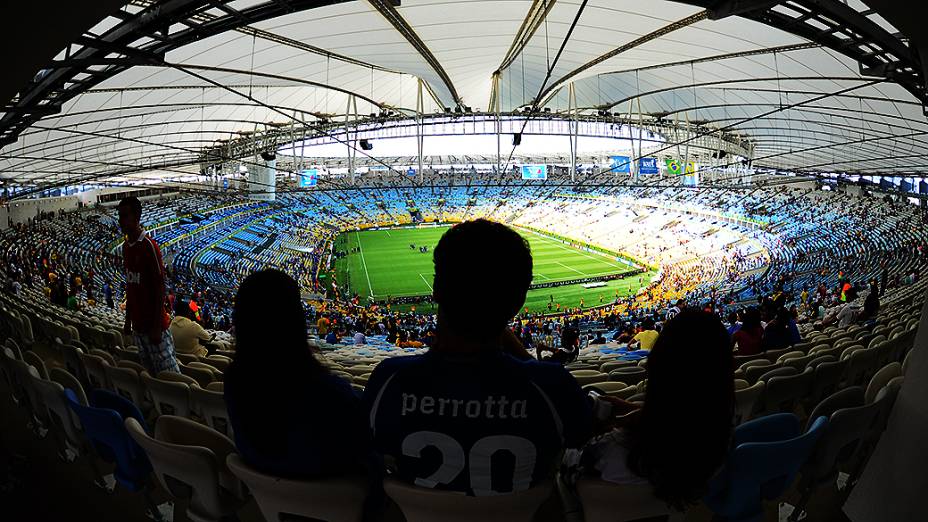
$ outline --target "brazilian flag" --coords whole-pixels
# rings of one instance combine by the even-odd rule
[[[683,168],[680,162],[672,158],[667,157],[665,161],[666,163],[667,169],[669,173],[674,175],[678,175],[683,173]]]

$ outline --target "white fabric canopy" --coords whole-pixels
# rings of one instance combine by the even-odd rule
[[[618,115],[697,123],[738,133],[755,144],[755,165],[781,168],[887,173],[923,170],[928,162],[928,127],[920,102],[899,85],[861,75],[855,61],[778,29],[738,17],[693,22],[634,46],[630,42],[701,12],[698,7],[662,0],[589,0],[568,40],[564,40],[582,4],[581,0],[558,0],[524,45],[516,37],[533,4],[530,0],[404,0],[396,9],[445,71],[449,82],[370,2],[355,0],[284,15],[250,25],[264,36],[232,31],[206,38],[168,53],[165,60],[180,67],[134,66],[67,102],[60,113],[43,119],[21,134],[18,142],[0,149],[0,177],[17,181],[44,180],[160,168],[159,176],[198,171],[194,163],[201,148],[276,124],[315,120],[319,116],[343,120],[350,94],[357,95],[357,113],[364,115],[388,109],[412,115],[416,108],[418,80],[425,82],[424,113],[434,113],[455,106],[451,85],[464,105],[480,112],[492,109],[494,75],[512,49],[519,51],[499,73],[498,94],[503,112],[531,105],[540,92],[549,91],[540,101],[554,113],[569,111],[568,84],[573,81],[577,106],[590,115],[605,109]],[[270,34],[335,53],[327,56],[265,37]],[[238,9],[264,2],[260,0],[239,0],[229,4]],[[849,4],[862,12],[867,8],[855,0]],[[624,46],[624,50],[606,59],[599,58]],[[896,32],[873,13],[870,18]],[[100,33],[110,21],[93,30]]]

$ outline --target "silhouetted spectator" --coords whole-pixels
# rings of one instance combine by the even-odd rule
[[[500,341],[514,315],[520,310],[532,278],[532,258],[527,242],[507,226],[481,219],[458,224],[445,233],[433,251],[435,269],[433,296],[438,306],[437,344],[424,355],[386,359],[378,365],[369,379],[364,398],[369,410],[375,445],[383,454],[396,458],[397,476],[420,486],[486,495],[525,490],[549,475],[564,444],[577,447],[587,439],[592,427],[590,403],[575,381],[561,366],[529,360],[519,361],[503,352]]]
[[[237,448],[245,461],[260,471],[291,478],[312,477],[356,472],[366,469],[369,445],[369,437],[360,402],[346,381],[330,373],[312,354],[308,345],[306,323],[298,285],[291,277],[277,270],[265,270],[248,275],[239,288],[233,317],[236,339],[236,355],[225,376],[225,398]]]
[[[717,315],[686,308],[666,323],[648,357],[648,383],[643,407],[639,411],[626,415],[623,426],[594,442],[584,452],[584,461],[589,461],[605,480],[620,483],[650,483],[657,497],[679,510],[698,501],[704,494],[709,479],[718,471],[728,452],[734,411],[733,360],[728,333]],[[695,427],[682,433],[681,427]]]

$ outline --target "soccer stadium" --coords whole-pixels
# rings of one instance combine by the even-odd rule
[[[14,521],[282,521],[861,522],[926,520],[928,481],[928,303],[928,44],[919,5],[881,0],[107,0],[69,3],[38,0],[0,6],[5,57],[0,99],[0,519]]]

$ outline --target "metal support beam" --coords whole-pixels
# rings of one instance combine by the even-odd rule
[[[198,22],[197,17],[213,6],[213,0],[166,0],[151,5],[96,37],[81,38],[82,45],[69,54],[67,58],[88,63],[98,62],[114,52],[127,56],[163,56],[173,50],[208,37],[285,14],[302,11],[348,0],[290,0],[286,1],[268,0],[224,16],[219,16],[208,22]],[[44,116],[35,109],[48,104],[60,105],[100,83],[128,69],[130,65],[113,63],[97,71],[80,65],[44,70],[22,89],[12,103],[18,110],[5,113],[0,120],[0,146],[15,142],[19,134]],[[181,27],[173,32],[167,32],[173,27]]]
[[[415,31],[402,16],[390,0],[368,0],[371,5],[402,35],[432,68],[446,86],[454,101],[457,106],[463,106],[463,102],[448,74],[438,60]]]
[[[555,5],[556,0],[534,0],[528,11],[505,56],[496,71],[497,74],[510,66],[523,50],[539,27],[545,20],[548,14]]]
[[[680,0],[684,3],[708,8],[713,19],[738,15],[780,29],[838,52],[858,62],[861,75],[882,77],[897,83],[921,101],[928,115],[928,92],[924,65],[915,46],[888,31],[867,16],[867,12],[859,12],[845,2],[826,0],[794,0],[773,2],[766,0]]]
[[[569,122],[570,158],[570,175],[572,183],[576,183],[578,134],[577,107],[574,82],[568,83],[568,110],[570,118]]]
[[[352,95],[348,97],[344,123],[347,150],[348,152],[348,167],[351,185],[355,185],[356,179],[355,167],[356,149],[357,151],[356,142],[357,131],[350,124],[351,121],[357,119],[357,106],[355,96]]]
[[[565,83],[585,71],[620,54],[654,40],[665,36],[677,30],[681,29],[708,18],[708,11],[702,11],[662,27],[655,31],[649,33],[595,58],[569,72],[547,87],[537,99],[544,100],[537,106],[543,106],[557,91]]]
[[[417,137],[417,155],[418,175],[420,184],[424,183],[423,162],[423,157],[424,135],[422,126],[423,122],[424,103],[423,96],[423,81],[420,77],[417,81],[416,123]]]

